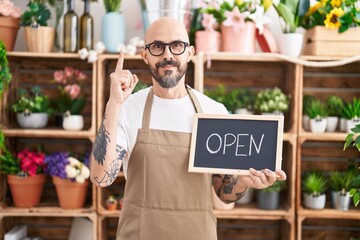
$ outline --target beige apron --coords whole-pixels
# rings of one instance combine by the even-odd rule
[[[145,106],[141,129],[139,129],[135,145],[129,161],[124,198],[124,206],[122,210],[117,232],[117,240],[217,240],[216,225],[216,219],[212,211],[212,195],[211,174],[188,173],[188,167],[191,133],[186,133],[170,131],[150,129],[149,125],[153,96],[153,92],[151,88]],[[201,112],[200,106],[192,91],[188,88],[188,92],[197,112]]]

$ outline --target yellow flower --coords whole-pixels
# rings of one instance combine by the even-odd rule
[[[314,5],[309,7],[308,13],[311,15],[311,14],[315,13],[318,9],[318,8],[322,6],[323,5],[319,2],[318,2]]]
[[[332,7],[335,8],[336,7],[340,7],[342,2],[342,0],[331,0],[331,2],[330,2]]]
[[[321,6],[325,6],[326,4],[329,0],[321,0],[321,4],[320,2]]]
[[[272,7],[272,0],[262,0],[261,3],[261,4],[264,8],[265,12],[266,11],[270,8],[271,5]]]
[[[243,0],[235,0],[235,5],[240,6],[243,2]]]
[[[339,18],[344,14],[344,10],[341,8],[334,8],[334,9],[330,11],[330,13],[326,15],[326,21],[325,19],[324,23],[326,27],[326,28],[333,29],[337,29],[339,28],[341,24],[338,20],[338,18]]]

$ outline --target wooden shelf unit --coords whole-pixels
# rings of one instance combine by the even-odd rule
[[[247,87],[255,91],[272,87],[278,87],[291,96],[290,111],[285,114],[283,167],[288,176],[288,188],[282,192],[280,209],[272,211],[259,210],[254,199],[250,204],[241,205],[230,211],[213,210],[218,219],[218,231],[219,239],[234,238],[241,236],[261,239],[265,236],[269,239],[312,239],[321,237],[319,233],[325,234],[329,239],[339,239],[338,229],[334,229],[334,224],[345,229],[344,236],[353,236],[360,225],[359,208],[352,208],[348,211],[343,212],[332,209],[328,203],[324,210],[317,211],[303,208],[301,202],[301,173],[313,167],[324,170],[335,169],[339,170],[344,169],[344,159],[351,157],[359,157],[359,153],[353,149],[342,151],[341,146],[346,136],[344,132],[317,134],[304,131],[302,127],[302,98],[304,94],[316,95],[323,99],[330,93],[334,93],[347,100],[360,96],[360,60],[337,67],[308,67],[277,57],[272,54],[246,55],[224,53],[208,54],[201,53],[193,58],[190,63],[186,78],[189,85],[202,92],[207,88],[211,88],[221,83],[228,88]],[[65,131],[50,124],[46,129],[36,130],[29,130],[18,128],[12,115],[4,110],[14,96],[13,92],[6,93],[1,110],[0,123],[6,137],[17,141],[29,139],[47,139],[51,142],[59,138],[69,142],[74,138],[92,144],[102,120],[106,102],[109,96],[109,74],[114,71],[118,58],[118,54],[100,54],[97,63],[88,64],[76,54],[66,54],[58,53],[44,54],[21,52],[9,52],[9,60],[13,68],[13,85],[17,88],[23,85],[19,84],[25,80],[27,86],[32,82],[40,82],[51,90],[52,72],[70,64],[92,73],[92,79],[87,91],[92,92],[86,111],[86,123],[83,131]],[[120,174],[113,187],[99,189],[93,186],[86,207],[82,209],[72,210],[64,210],[52,202],[43,203],[38,207],[27,209],[13,208],[4,201],[0,206],[0,233],[4,233],[15,224],[35,222],[35,232],[44,227],[65,223],[69,225],[74,217],[88,217],[94,224],[93,239],[109,239],[115,237],[120,210],[114,211],[106,211],[104,203],[107,195],[117,193],[125,183],[124,175]],[[125,56],[124,68],[136,73],[142,83],[151,83],[151,78],[147,66],[139,56]],[[300,59],[317,62],[338,61],[343,58],[303,57]],[[316,159],[331,158],[332,153],[342,161],[325,160],[320,162]],[[55,227],[53,231],[57,234],[67,234],[69,228],[63,231]],[[43,73],[31,75],[34,71],[24,70],[30,68]],[[6,195],[6,189],[0,187],[1,196]],[[0,178],[0,185],[5,187],[4,178]],[[59,216],[58,222],[49,221]],[[49,230],[45,230],[44,240]],[[332,234],[337,237],[328,237]]]

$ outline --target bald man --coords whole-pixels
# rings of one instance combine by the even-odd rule
[[[136,75],[123,68],[124,57],[121,53],[115,70],[111,75],[110,96],[106,106],[105,115],[94,145],[91,167],[91,181],[99,187],[109,186],[116,178],[122,165],[126,180],[124,201],[117,232],[117,240],[169,240],[173,239],[184,240],[217,240],[216,219],[212,211],[212,185],[220,198],[227,203],[233,202],[241,198],[248,187],[259,189],[272,185],[277,178],[281,180],[286,179],[286,174],[280,170],[275,173],[266,169],[259,171],[251,169],[249,176],[237,176],[196,173],[187,172],[194,113],[221,114],[229,113],[223,105],[192,89],[185,84],[185,75],[188,63],[194,55],[194,47],[189,45],[189,38],[184,25],[171,18],[161,18],[150,25],[145,35],[145,47],[141,52],[141,56],[149,68],[152,78],[152,87],[131,94],[138,80]]]

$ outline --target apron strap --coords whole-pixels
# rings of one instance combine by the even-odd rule
[[[151,110],[153,99],[153,87],[151,87],[149,92],[147,98],[144,109],[143,117],[142,122],[142,128],[145,129],[149,129],[150,118],[151,114]],[[186,89],[193,104],[196,113],[202,113],[202,109],[198,100],[197,99],[190,86],[186,85]]]

